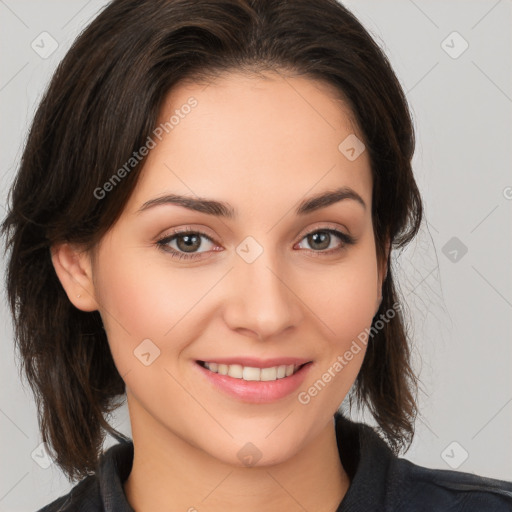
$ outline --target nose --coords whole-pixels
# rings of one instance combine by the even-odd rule
[[[277,264],[275,258],[270,258],[270,251],[266,251],[250,264],[239,257],[229,277],[229,297],[224,310],[225,320],[230,328],[239,332],[247,332],[252,336],[264,340],[277,336],[286,330],[298,326],[302,318],[301,307],[302,303],[295,290],[298,286],[294,280],[290,271],[286,271],[283,264]]]

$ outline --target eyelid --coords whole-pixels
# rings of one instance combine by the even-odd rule
[[[154,242],[160,240],[184,233],[188,233],[190,232],[199,234],[207,238],[212,242],[216,243],[221,241],[221,237],[216,234],[213,234],[210,229],[202,225],[195,225],[191,224],[175,228],[171,228],[170,230],[164,230],[154,238]]]
[[[301,240],[310,233],[325,229],[333,229],[338,231],[345,230],[341,232],[344,232],[347,236],[351,236],[350,231],[345,225],[331,222],[321,222],[321,221],[311,226],[310,226],[299,232],[295,237]]]

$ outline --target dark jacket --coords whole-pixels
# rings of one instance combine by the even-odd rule
[[[351,480],[350,486],[336,512],[444,512],[512,512],[512,482],[488,478],[458,471],[431,469],[416,465],[405,459],[396,457],[373,429],[367,425],[352,422],[336,413],[336,430],[340,459]],[[123,488],[123,483],[130,473],[133,459],[133,442],[124,442],[112,446],[103,454],[97,474],[88,477],[80,482],[66,495],[59,498],[37,512],[134,512],[126,499]]]

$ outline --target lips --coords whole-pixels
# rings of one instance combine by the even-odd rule
[[[244,402],[255,403],[268,403],[288,396],[301,385],[312,365],[312,361],[294,357],[268,359],[264,360],[246,357],[234,358],[210,359],[203,361],[197,360],[195,366],[213,387],[232,397]]]

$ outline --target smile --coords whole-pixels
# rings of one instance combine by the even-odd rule
[[[265,361],[246,358],[242,361],[232,358],[232,360],[215,361],[204,361],[196,360],[194,366],[214,390],[242,402],[257,404],[269,403],[292,396],[304,381],[314,362],[295,358],[285,358],[288,360],[269,360]]]

